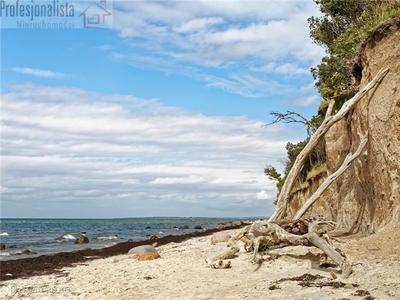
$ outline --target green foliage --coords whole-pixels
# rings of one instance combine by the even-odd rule
[[[352,76],[353,59],[360,50],[362,43],[373,29],[382,22],[400,15],[400,0],[313,0],[319,7],[323,15],[319,17],[309,17],[310,36],[316,44],[324,47],[327,55],[322,59],[321,63],[310,70],[315,80],[315,85],[326,103],[333,99],[335,103],[334,109],[339,110],[345,102],[354,95]],[[286,144],[287,158],[283,175],[279,174],[274,167],[268,166],[263,170],[270,179],[277,181],[277,186],[280,191],[286,178],[290,171],[297,157],[307,144],[310,137],[322,122],[321,116],[315,116],[310,120],[304,123],[304,119],[299,121],[295,119],[296,113],[289,112],[285,114],[275,114],[279,117],[272,123],[283,121],[287,123],[298,122],[307,125],[308,138],[298,143],[290,143]],[[309,156],[299,176],[297,185],[293,190],[306,188],[308,178],[326,170],[326,157],[324,141],[321,141]]]
[[[306,181],[312,180],[312,179],[321,174],[326,172],[327,170],[327,164],[325,163],[323,164],[314,166],[308,173],[306,179]]]
[[[326,48],[328,53],[332,53],[332,49],[334,46],[333,42],[351,26],[356,23],[358,17],[360,16],[367,1],[363,0],[315,0],[315,3],[320,6],[320,10],[324,15],[320,17],[312,17],[308,19],[310,30],[310,35],[314,42]]]
[[[317,115],[306,121],[307,125],[308,138],[304,140],[297,143],[293,143],[289,142],[286,144],[287,158],[285,162],[285,167],[283,175],[278,172],[275,167],[271,166],[265,166],[264,171],[265,175],[271,180],[275,180],[279,193],[285,181],[285,180],[291,169],[297,157],[307,144],[311,136],[317,129],[321,125],[322,121],[322,116]],[[321,141],[315,148],[311,153],[304,165],[298,179],[299,182],[304,182],[306,179],[308,173],[314,166],[323,164],[326,160],[325,147],[324,141]]]
[[[281,174],[277,171],[275,167],[271,166],[267,166],[264,170],[265,175],[271,180],[277,180],[277,181],[281,180]]]
[[[275,180],[277,181],[276,185],[278,189],[278,191],[279,193],[281,189],[285,180],[285,177],[282,178],[282,175],[277,171],[275,167],[271,166],[267,166],[264,168],[264,172],[267,177],[271,180]]]
[[[351,72],[354,58],[360,49],[362,43],[366,38],[371,30],[382,22],[394,17],[400,15],[400,0],[392,0],[388,1],[378,0],[313,0],[318,4],[323,15],[320,17],[312,17],[308,19],[310,30],[310,35],[315,43],[322,46],[326,49],[327,55],[317,67],[311,69],[313,76],[316,81],[315,85],[324,100],[335,99],[335,109],[340,109],[341,105],[352,95],[348,92],[352,85],[352,76]]]
[[[350,61],[343,60],[342,58],[336,55],[329,56],[325,56],[320,64],[315,68],[311,68],[312,75],[316,81],[315,85],[319,91],[323,99],[327,100],[339,96],[342,92],[347,90],[350,86],[351,82]]]

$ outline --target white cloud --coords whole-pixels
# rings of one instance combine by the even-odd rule
[[[286,93],[291,92],[296,83],[287,84],[277,76],[273,77],[269,74],[263,75],[262,82],[274,82],[271,91],[268,84],[261,88],[248,79],[243,86],[233,78],[239,74],[243,78],[259,77],[261,72],[273,71],[274,75],[304,76],[311,82],[312,78],[309,69],[317,64],[324,55],[324,50],[311,42],[307,18],[319,14],[317,7],[312,1],[200,1],[177,1],[173,2],[151,1],[117,2],[114,9],[114,28],[129,48],[125,50],[116,50],[109,55],[114,60],[140,68],[182,74],[204,82],[209,86],[244,96],[259,97],[274,95],[276,85],[286,86],[282,91]]]
[[[272,196],[265,191],[266,190],[262,190],[256,194],[257,199],[260,200],[264,200],[272,198],[270,197]]]
[[[290,102],[294,105],[301,107],[306,107],[314,105],[320,102],[320,96],[316,95],[310,95],[312,96],[301,97]]]
[[[251,67],[250,70],[256,72],[271,72],[286,75],[292,76],[295,75],[301,75],[310,74],[310,72],[308,69],[300,67],[297,63],[288,63],[278,64],[274,62],[272,62],[258,67]]]
[[[275,184],[269,181],[263,173],[263,167],[268,164],[276,164],[285,154],[284,148],[291,133],[283,126],[262,128],[263,122],[245,117],[207,116],[174,107],[166,107],[155,101],[140,99],[127,95],[101,94],[74,88],[39,86],[29,84],[14,86],[11,90],[2,94],[2,186],[8,188],[2,188],[2,215],[17,216],[42,216],[43,210],[59,216],[79,216],[79,212],[89,209],[93,217],[107,216],[184,215],[260,215],[262,210],[267,215],[271,212],[275,191]],[[265,203],[259,203],[257,193],[263,189],[270,197],[264,196]]]
[[[175,26],[174,25],[173,30],[179,33],[186,33],[199,31],[204,30],[213,25],[219,24],[223,22],[223,18],[211,17],[209,18],[199,18],[193,19],[181,25]]]
[[[200,176],[195,175],[191,175],[188,177],[165,177],[157,178],[153,181],[150,182],[150,184],[192,184],[204,182],[204,178]]]
[[[26,67],[23,68],[17,67],[13,68],[12,67],[12,71],[23,74],[27,75],[31,75],[37,77],[54,78],[58,78],[66,76],[66,74],[55,72],[47,70],[39,69],[26,68]]]

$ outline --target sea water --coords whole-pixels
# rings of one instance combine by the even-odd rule
[[[152,218],[135,218],[113,219],[0,219],[0,243],[6,244],[6,249],[0,251],[0,260],[17,259],[27,257],[27,255],[13,255],[25,249],[38,253],[34,256],[77,250],[88,247],[94,249],[112,246],[117,243],[126,241],[130,239],[136,241],[145,240],[154,235],[160,238],[161,237],[172,234],[186,234],[196,231],[195,226],[201,226],[202,230],[216,228],[219,223],[225,223],[244,220],[244,218],[229,219],[225,218],[182,218],[156,217]],[[81,235],[85,235],[89,240],[89,244],[75,244],[75,240],[79,238]]]

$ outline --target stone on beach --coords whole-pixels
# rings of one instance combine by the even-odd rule
[[[154,253],[158,254],[158,253],[154,246],[150,245],[141,245],[143,246],[138,246],[133,248],[129,250],[128,255],[140,256],[141,255],[147,253]]]
[[[228,233],[223,231],[221,232],[217,232],[213,233],[212,237],[211,238],[211,244],[213,245],[218,243],[227,242],[228,242],[231,237],[232,236]]]
[[[157,253],[152,253],[148,252],[150,253],[145,253],[138,256],[138,260],[141,261],[152,260],[160,258],[160,255]]]

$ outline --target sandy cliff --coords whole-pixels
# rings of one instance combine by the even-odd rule
[[[330,129],[326,136],[326,140],[328,175],[334,172],[340,165],[349,151],[354,152],[359,144],[360,136],[369,131],[369,140],[366,152],[335,182],[331,186],[316,203],[310,213],[324,214],[328,218],[337,221],[339,230],[351,233],[362,232],[368,234],[392,222],[400,223],[400,16],[380,26],[374,30],[363,44],[355,69],[358,73],[355,80],[361,90],[377,73],[382,68],[390,68],[389,72],[380,84],[366,95],[357,105],[347,118],[336,124]],[[315,183],[310,185],[310,190],[300,192],[295,194],[287,210],[288,215],[292,215],[319,185]]]

